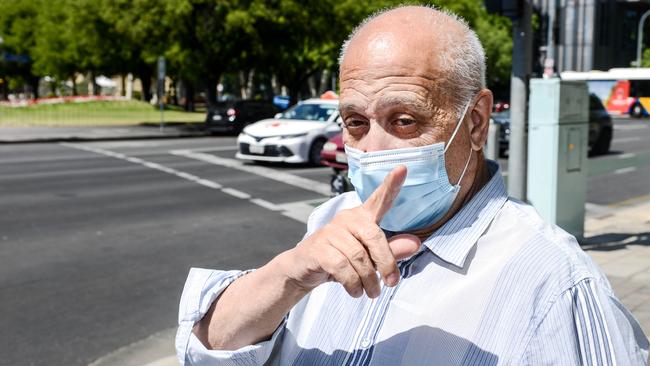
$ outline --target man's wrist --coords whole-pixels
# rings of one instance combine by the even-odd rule
[[[296,250],[293,248],[282,253],[277,256],[267,264],[272,267],[273,272],[278,276],[279,280],[283,282],[283,287],[288,293],[288,294],[296,297],[300,299],[313,290],[314,287],[309,287],[297,279],[294,273],[299,260],[296,256]]]

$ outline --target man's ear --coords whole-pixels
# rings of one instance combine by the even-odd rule
[[[493,104],[493,93],[488,89],[482,89],[477,95],[476,102],[471,110],[469,123],[471,144],[474,151],[480,151],[484,146],[486,142],[488,132],[489,122],[491,116]]]

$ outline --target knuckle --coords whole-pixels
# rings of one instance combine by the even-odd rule
[[[385,240],[385,236],[382,230],[378,226],[374,225],[366,225],[362,230],[361,234],[364,241],[372,243],[381,242]]]
[[[349,264],[347,259],[342,256],[336,256],[330,260],[334,269],[338,271],[341,271],[347,268],[348,264]]]
[[[356,262],[363,263],[367,262],[367,254],[365,250],[359,246],[358,246],[351,252],[350,256],[350,260]]]

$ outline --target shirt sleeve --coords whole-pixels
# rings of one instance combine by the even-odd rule
[[[594,279],[585,279],[563,293],[551,307],[537,328],[524,354],[524,364],[529,365],[648,365],[648,341],[639,324],[630,313],[605,286],[600,286]]]
[[[180,300],[179,313],[179,325],[175,343],[177,356],[181,366],[199,366],[204,365],[219,366],[262,365],[269,357],[276,343],[282,334],[286,323],[286,317],[269,340],[231,351],[225,350],[208,350],[192,332],[193,326],[206,314],[213,302],[234,280],[252,271],[221,271],[195,268],[191,268]]]

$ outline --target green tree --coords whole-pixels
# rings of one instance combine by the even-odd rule
[[[4,81],[6,94],[8,81],[13,85],[26,83],[30,85],[35,96],[38,97],[38,87],[39,77],[33,70],[32,65],[31,50],[36,41],[35,29],[34,25],[39,14],[39,9],[41,5],[41,0],[27,1],[0,0],[0,35],[3,39],[3,43],[1,46],[2,53],[0,56],[0,73],[6,81]],[[6,60],[6,55],[21,56],[12,58],[15,60]]]
[[[116,37],[119,41],[120,57],[120,63],[117,68],[117,73],[124,75],[131,72],[141,80],[143,91],[143,97],[146,101],[151,99],[151,82],[154,74],[157,57],[165,54],[170,46],[170,36],[171,30],[174,25],[174,19],[167,15],[171,6],[169,1],[149,0],[134,1],[130,0],[103,0],[102,9],[102,16],[108,24],[112,24]],[[176,70],[169,68],[168,74],[173,74]]]

